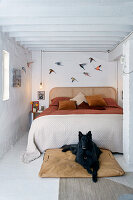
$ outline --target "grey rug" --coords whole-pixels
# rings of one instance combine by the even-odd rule
[[[59,200],[116,200],[120,199],[121,195],[126,194],[133,194],[133,189],[125,186],[125,185],[120,184],[113,181],[101,178],[102,179],[99,178],[97,183],[93,183],[91,178],[62,178],[60,179],[59,192]]]

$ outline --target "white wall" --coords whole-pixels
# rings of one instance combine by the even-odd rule
[[[133,168],[133,72],[133,56],[132,58],[133,52],[133,40],[128,40],[124,45],[123,51],[125,58],[125,65],[124,70],[126,74],[125,74],[123,79],[124,99],[124,104],[123,108],[124,112],[123,119],[123,142],[124,156],[127,163],[132,166],[132,170]]]
[[[121,63],[120,64],[120,59],[116,62],[118,62],[118,103],[122,108],[123,106],[123,67]]]
[[[29,126],[29,113],[30,109],[31,93],[31,68],[27,68],[27,62],[31,55],[25,50],[21,47],[17,45],[13,39],[9,39],[6,35],[2,34],[0,34],[0,157],[28,130]],[[3,101],[2,98],[2,48],[10,53],[10,97],[8,101]],[[22,78],[21,87],[19,88],[13,88],[12,85],[12,69],[15,68],[21,69],[23,65],[26,69],[26,74],[22,71],[21,76],[22,74]]]
[[[44,102],[42,99],[40,102],[41,105],[45,105],[47,108],[49,104],[49,91],[54,87],[69,87],[76,86],[74,87],[82,86],[80,87],[89,86],[111,86],[117,88],[117,63],[116,61],[110,62],[108,62],[108,54],[106,53],[100,53],[80,52],[44,52],[43,55],[43,77],[44,89],[46,93]],[[32,56],[33,58],[34,63],[32,67],[32,100],[37,100],[37,91],[40,90],[39,87],[40,80],[41,74],[40,76],[41,71],[40,64],[40,52],[33,52]],[[85,71],[90,73],[92,77],[88,77],[83,74],[84,70],[79,67],[79,63],[87,63],[87,66]],[[101,64],[102,66],[102,72],[97,71],[93,68]],[[93,57],[97,62],[92,64],[89,63],[89,57]],[[53,74],[49,75],[49,71],[50,67],[56,71],[56,74],[52,73]],[[56,66],[54,62],[61,61],[64,66]],[[72,76],[76,78],[79,82],[71,82],[71,78]]]

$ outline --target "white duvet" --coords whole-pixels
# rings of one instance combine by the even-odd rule
[[[51,115],[45,116],[38,118],[33,121],[29,132],[27,148],[25,153],[23,156],[23,162],[27,163],[39,157],[46,149],[55,148],[59,148],[65,144],[73,144],[78,142],[78,132],[80,131],[84,134],[91,130],[92,131],[93,141],[99,146],[110,150],[114,152],[122,152],[122,128],[123,120],[121,114],[79,114],[77,115]]]

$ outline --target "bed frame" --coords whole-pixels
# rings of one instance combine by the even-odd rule
[[[117,93],[115,88],[111,87],[56,87],[52,89],[51,88],[49,95],[49,103],[51,103],[51,100],[56,97],[69,97],[73,98],[75,96],[80,92],[81,92],[85,95],[87,96],[92,95],[100,95],[105,98],[111,98],[115,100],[117,103]]]

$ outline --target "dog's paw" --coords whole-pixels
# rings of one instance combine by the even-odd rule
[[[66,149],[62,149],[62,152],[66,152]]]
[[[95,177],[92,177],[94,183],[98,182],[97,181],[97,177],[93,176]]]
[[[89,172],[87,173],[92,174],[92,170],[88,169],[86,170]]]

